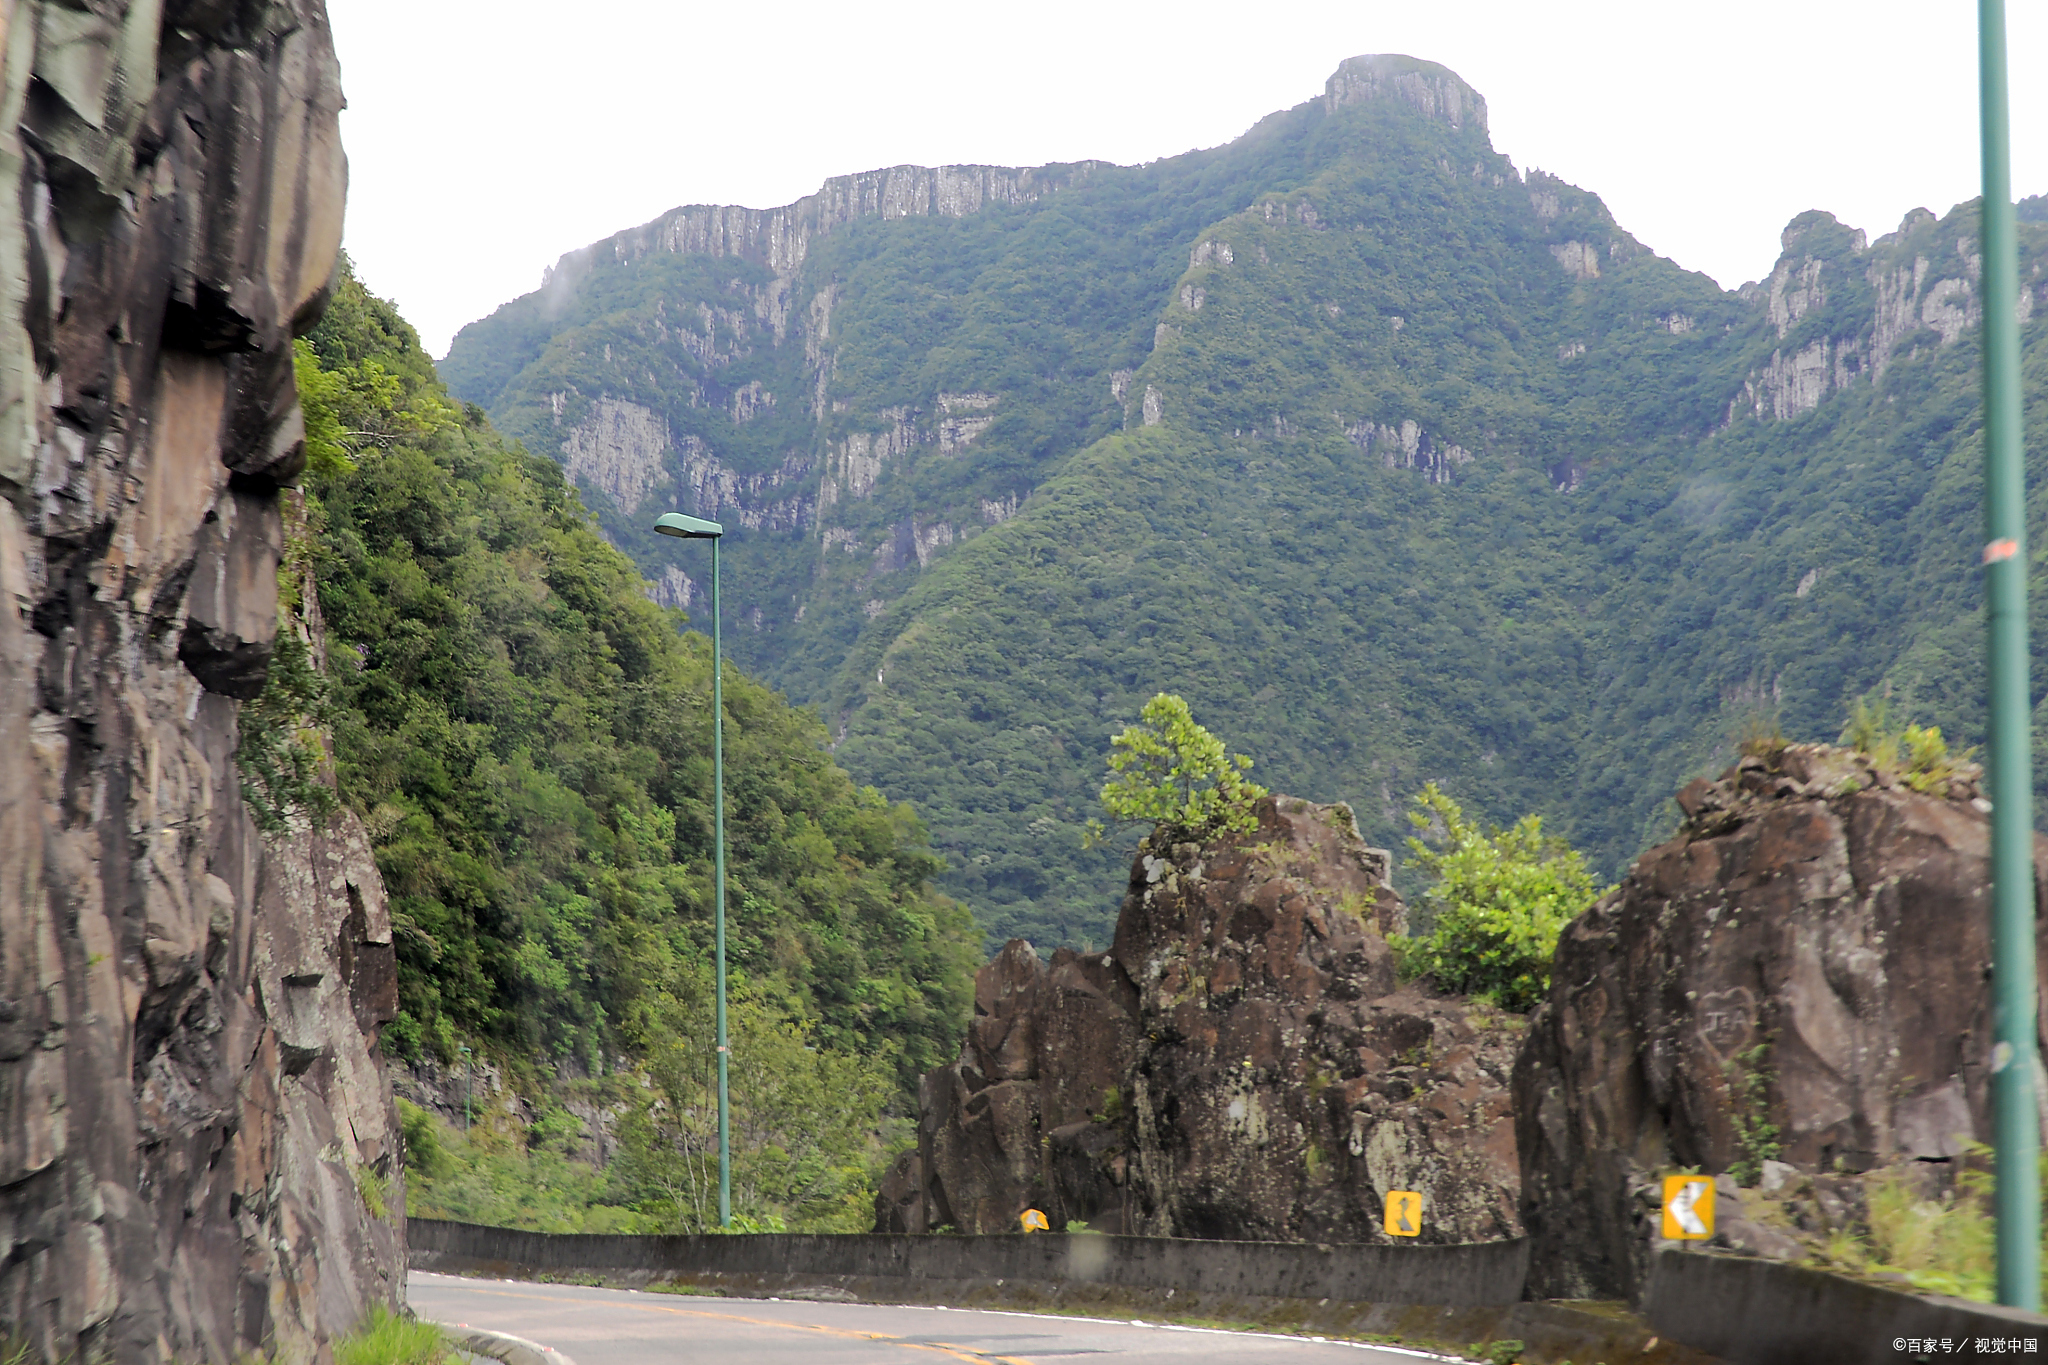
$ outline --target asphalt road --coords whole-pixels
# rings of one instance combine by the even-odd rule
[[[682,1362],[744,1361],[748,1365],[938,1365],[950,1361],[1035,1365],[1101,1356],[1118,1363],[1250,1362],[1254,1365],[1410,1365],[1436,1358],[1409,1351],[1300,1338],[1058,1316],[906,1306],[710,1298],[456,1277],[416,1272],[409,1277],[409,1301],[422,1318],[507,1332],[556,1349],[580,1365],[678,1365]]]

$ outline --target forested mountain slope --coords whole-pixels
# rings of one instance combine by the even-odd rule
[[[330,649],[324,705],[298,695],[331,723],[340,797],[363,816],[391,899],[402,1011],[383,1036],[399,1058],[452,1060],[465,1042],[508,1066],[527,1090],[560,1075],[594,1077],[677,1050],[700,1072],[714,1056],[705,1029],[712,927],[710,641],[677,630],[682,614],[648,601],[633,564],[600,538],[557,466],[501,438],[478,410],[451,404],[410,326],[345,272],[331,307],[299,354],[299,385],[308,425],[307,521],[294,552],[316,583]],[[825,752],[821,727],[728,662],[724,689],[736,1032],[795,1030],[805,1044],[874,1065],[895,1094],[956,1047],[979,943],[965,909],[929,890],[936,864],[915,814],[852,782]],[[758,1097],[767,1063],[739,1046]]]
[[[1430,778],[1494,819],[1536,811],[1615,870],[1661,825],[1665,796],[1755,710],[1773,711],[1796,736],[1832,734],[1848,697],[1889,682],[1908,709],[1969,739],[1975,732],[1976,306],[1973,213],[1917,214],[1876,244],[1819,213],[1794,220],[1771,279],[1734,294],[1653,254],[1616,225],[1597,198],[1493,152],[1482,98],[1441,66],[1379,56],[1344,62],[1320,98],[1269,118],[1233,144],[1141,166],[897,168],[841,179],[785,210],[688,207],[564,259],[543,288],[464,330],[441,370],[454,390],[569,470],[618,544],[679,604],[701,592],[697,561],[643,528],[677,505],[733,523],[726,607],[737,657],[824,715],[850,772],[923,809],[951,866],[944,881],[994,933],[1100,942],[1114,911],[1118,855],[1080,848],[1108,735],[1157,689],[1178,691],[1278,789],[1354,803],[1368,838],[1395,844],[1404,800]],[[2045,228],[2021,227],[2033,459],[2041,459]]]

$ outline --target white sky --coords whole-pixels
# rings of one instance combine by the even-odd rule
[[[700,0],[587,0],[576,6],[515,0],[329,0],[350,107],[342,118],[352,175],[346,242],[367,285],[397,302],[438,357],[461,325],[534,288],[560,254],[688,202],[781,205],[814,191],[825,177],[899,163],[1030,165],[1095,157],[1130,164],[1230,140],[1266,114],[1313,97],[1343,57],[1397,51],[1447,64],[1486,96],[1496,148],[1602,195],[1624,227],[1657,251],[1732,287],[1769,271],[1785,221],[1817,207],[1880,236],[1916,205],[1943,211],[1978,192],[1976,6],[1956,0],[1531,3],[1527,0],[1293,0],[998,4],[909,0],[705,4]],[[2015,193],[2048,191],[2048,4],[2019,0],[2010,12]]]

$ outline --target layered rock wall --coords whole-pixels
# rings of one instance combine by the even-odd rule
[[[0,1323],[52,1358],[226,1361],[263,1348],[285,1361],[324,1358],[323,1339],[402,1291],[402,1195],[394,1117],[375,1036],[396,1005],[389,918],[366,840],[351,819],[264,836],[243,800],[236,758],[243,703],[263,690],[278,624],[283,495],[304,457],[289,341],[320,315],[338,249],[346,170],[338,138],[339,76],[320,0],[13,1],[0,6],[0,168],[11,206],[0,219],[0,872]]]
[[[1769,330],[1753,368],[1727,409],[1726,426],[1745,415],[1760,420],[1788,421],[1816,408],[1830,393],[1847,390],[1863,379],[1879,379],[1898,354],[1947,346],[1977,335],[1982,319],[1979,242],[1974,227],[1952,236],[1954,215],[1945,224],[1924,208],[1908,212],[1897,230],[1873,242],[1821,211],[1799,214],[1782,233],[1782,254],[1768,280],[1743,287],[1742,297],[1763,314]],[[2015,317],[2024,326],[2048,300],[2048,260],[2023,246]]]
[[[564,255],[546,275],[545,289],[567,289],[599,262],[636,260],[655,253],[726,255],[764,265],[781,277],[791,277],[803,262],[814,238],[866,218],[965,217],[991,204],[1024,204],[1085,181],[1099,162],[1029,168],[954,165],[935,167],[903,165],[828,179],[819,191],[786,206],[764,210],[736,206],[690,205],[673,209],[648,223]],[[773,318],[778,340],[786,320],[786,311]]]
[[[1407,103],[1425,115],[1461,129],[1471,124],[1484,133],[1488,125],[1485,99],[1451,71],[1435,63],[1399,55],[1381,54],[1347,58],[1326,82],[1325,105],[1333,112],[1344,105],[1379,99],[1395,99]]]
[[[1278,797],[1261,802],[1257,830],[1207,845],[1140,846],[1111,952],[1081,955],[1063,948],[1045,965],[1025,942],[1013,941],[977,978],[975,1016],[959,1061],[924,1078],[918,1149],[901,1158],[878,1200],[878,1231],[1010,1230],[1025,1207],[1108,1231],[1207,1238],[1382,1242],[1384,1197],[1395,1189],[1424,1193],[1423,1241],[1466,1242],[1515,1236],[1517,1172],[1506,1090],[1520,1022],[1398,983],[1386,934],[1405,928],[1405,909],[1388,884],[1389,857],[1360,843],[1349,809]]]
[[[1956,1162],[1970,1139],[1988,1136],[1991,1051],[1988,932],[1989,822],[1973,768],[1911,784],[1850,751],[1801,744],[1745,760],[1717,781],[1698,780],[1678,796],[1687,820],[1679,837],[1644,854],[1621,884],[1566,930],[1557,953],[1549,1001],[1537,1012],[1514,1078],[1525,1221],[1533,1241],[1532,1293],[1568,1298],[1639,1296],[1658,1237],[1659,1176],[1687,1167],[1721,1175],[1730,1199],[1754,1202],[1779,1191],[1812,1207],[1778,1230],[1730,1224],[1736,1249],[1792,1255],[1794,1233],[1856,1230],[1856,1174],[1894,1166],[1929,1175]],[[1763,1190],[1738,1192],[1727,1173],[1763,1174]],[[2048,841],[2037,841],[2036,869],[2048,870]]]

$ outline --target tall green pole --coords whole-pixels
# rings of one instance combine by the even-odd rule
[[[675,511],[658,516],[653,528],[658,534],[685,539],[711,539],[713,564],[712,588],[713,642],[715,937],[715,1008],[718,1099],[719,1209],[720,1227],[731,1227],[730,1198],[729,1052],[727,1028],[725,947],[726,931],[726,845],[724,821],[722,658],[719,545],[723,532],[721,524]]]
[[[2040,1307],[2038,1121],[2034,1090],[2037,1048],[2030,693],[2027,630],[2027,563],[2017,297],[2016,227],[2010,180],[2004,0],[1980,0],[1980,76],[1983,174],[1982,253],[1986,511],[1985,575],[1989,622],[1990,770],[1992,813],[1994,1043],[1993,1080],[1999,1303],[2032,1311]]]
[[[721,536],[712,538],[714,679],[713,684],[715,793],[714,800],[715,845],[715,999],[718,1093],[719,1216],[722,1229],[731,1227],[728,1077],[729,1057],[726,1002],[726,890],[722,744],[722,660],[719,555]]]

